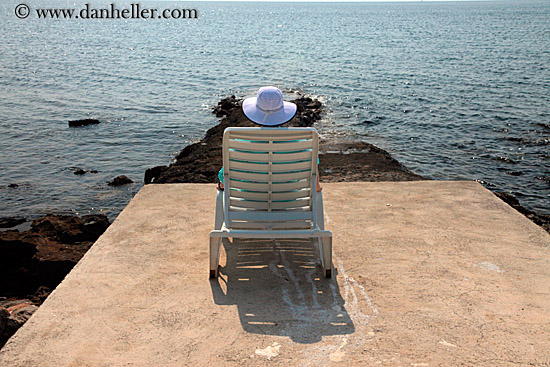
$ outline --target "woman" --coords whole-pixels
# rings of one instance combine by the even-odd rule
[[[251,97],[244,100],[242,104],[242,108],[245,116],[254,123],[264,127],[275,127],[280,126],[289,121],[294,117],[297,111],[297,107],[294,103],[284,101],[282,92],[278,88],[271,86],[267,86],[259,89],[256,97]],[[220,181],[218,184],[218,190],[223,190],[223,166],[218,175]],[[321,191],[318,175],[317,175],[317,192]]]

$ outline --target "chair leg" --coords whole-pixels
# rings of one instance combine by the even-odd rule
[[[221,245],[221,238],[214,237],[210,237],[210,278],[216,278],[218,275],[218,268],[219,260]]]
[[[224,221],[223,199],[224,194],[222,190],[217,192],[216,202],[215,223],[215,227],[213,227],[217,230],[221,229]]]
[[[324,257],[322,241],[322,237],[317,237],[316,239],[320,256],[321,264],[324,270],[324,263],[325,265]]]
[[[322,240],[322,257],[323,261],[322,261],[324,276],[327,278],[331,278],[332,274],[332,237],[323,237]]]
[[[325,230],[324,221],[324,216],[323,197],[323,193],[321,192],[317,192],[316,195],[317,218],[317,224],[321,230]]]

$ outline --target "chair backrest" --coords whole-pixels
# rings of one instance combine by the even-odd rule
[[[273,229],[314,228],[317,222],[315,196],[319,138],[316,130],[312,128],[248,128],[230,127],[225,130],[223,139],[224,193],[224,214],[227,228],[260,229]]]

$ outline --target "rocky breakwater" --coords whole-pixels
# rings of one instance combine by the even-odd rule
[[[218,179],[218,172],[222,166],[222,149],[223,133],[226,128],[232,126],[258,126],[246,118],[241,108],[241,100],[232,95],[221,100],[212,112],[223,119],[217,125],[208,130],[203,138],[199,142],[186,146],[176,157],[175,162],[167,166],[158,166],[147,170],[144,177],[145,184],[156,183],[216,183]],[[321,139],[320,148],[319,167],[321,182],[354,181],[398,181],[423,180],[424,178],[409,171],[385,151],[363,141],[351,140]],[[301,97],[291,101],[298,106],[296,116],[284,126],[313,127],[324,112],[324,107],[320,101],[306,97]]]
[[[80,217],[70,216],[48,215],[31,222],[30,229],[21,232],[17,230],[8,230],[0,233],[0,348],[8,339],[32,314],[63,279],[109,225],[107,217],[103,215],[88,215]],[[14,225],[20,221],[13,221]]]
[[[232,95],[221,100],[212,110],[215,115],[222,118],[218,124],[207,131],[204,137],[198,142],[185,147],[175,158],[175,162],[167,166],[158,166],[147,170],[144,177],[145,184],[156,183],[218,183],[218,172],[222,165],[222,142],[224,129],[231,126],[257,126],[246,118],[241,109],[242,100]],[[322,139],[320,143],[319,169],[321,182],[396,181],[410,181],[427,179],[411,172],[385,151],[364,141],[349,139]],[[320,101],[303,96],[292,101],[298,108],[297,115],[285,125],[305,127],[314,126],[324,112],[324,107]],[[550,232],[550,217],[533,212],[521,206],[516,198],[509,194],[496,191],[496,195],[545,230]]]

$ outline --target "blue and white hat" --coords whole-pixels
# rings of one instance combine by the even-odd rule
[[[271,86],[267,86],[259,89],[256,97],[251,97],[244,100],[242,106],[244,114],[253,122],[263,126],[275,126],[283,124],[292,119],[296,113],[298,107],[293,103],[284,101],[282,92],[278,88]]]

